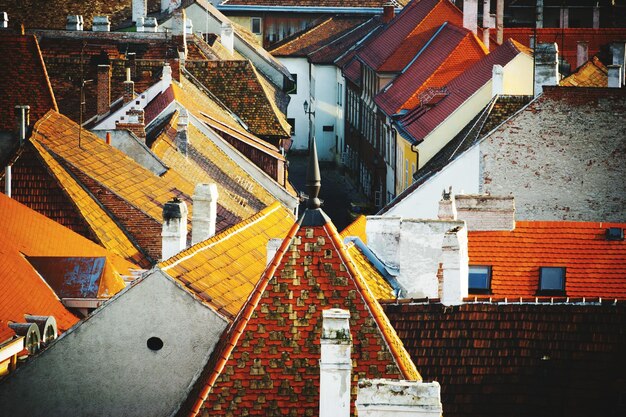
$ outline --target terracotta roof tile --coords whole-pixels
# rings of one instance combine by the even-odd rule
[[[347,245],[347,252],[350,256],[355,268],[361,275],[377,300],[386,300],[395,298],[393,289],[380,273],[368,259],[362,251],[354,244]]]
[[[331,64],[336,62],[337,67],[343,67],[344,63],[342,60],[347,55],[352,56],[356,53],[356,49],[362,41],[371,36],[382,27],[383,23],[378,17],[374,17],[355,27],[348,32],[343,34],[317,49],[309,54],[309,58],[312,63],[319,64]]]
[[[227,5],[248,5],[255,6],[259,5],[268,6],[273,6],[288,7],[292,6],[301,7],[381,7],[389,1],[383,0],[225,0],[220,4]],[[397,7],[406,5],[410,0],[394,0],[393,2]]]
[[[608,87],[608,71],[606,67],[598,58],[594,56],[591,61],[588,61],[580,67],[575,70],[572,74],[560,81],[560,86],[571,87]]]
[[[239,312],[253,289],[266,266],[266,249],[269,239],[285,237],[293,223],[293,215],[278,203],[274,203],[260,212],[225,231],[184,251],[160,264],[161,269],[198,295],[204,300],[230,319],[234,318]]]
[[[265,415],[275,412],[282,415],[315,415],[319,409],[319,341],[321,329],[321,311],[325,308],[342,308],[351,310],[355,365],[353,369],[354,379],[378,377],[421,379],[398,338],[361,274],[357,271],[334,226],[327,219],[325,225],[307,226],[313,218],[315,224],[320,224],[325,215],[319,210],[307,210],[300,221],[293,226],[232,327],[216,349],[201,381],[203,386],[193,409],[193,415],[204,409],[212,415],[238,414]],[[356,394],[353,390],[351,405],[351,416],[355,413],[354,402]],[[253,366],[262,370],[257,373],[250,371]],[[259,395],[263,395],[264,401],[258,401]]]

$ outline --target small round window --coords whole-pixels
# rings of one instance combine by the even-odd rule
[[[151,350],[156,351],[161,350],[164,344],[163,340],[157,337],[152,337],[147,340],[147,347]]]

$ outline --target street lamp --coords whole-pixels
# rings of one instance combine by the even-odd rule
[[[308,117],[308,144],[309,152],[311,147],[312,137],[311,133],[312,127],[311,115],[315,116],[315,111],[313,110],[309,111],[309,103],[305,100],[303,104],[304,111],[305,113]]]

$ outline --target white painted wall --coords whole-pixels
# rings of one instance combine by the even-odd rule
[[[323,161],[331,161],[335,159],[338,147],[336,141],[337,109],[337,77],[336,73],[337,69],[334,65],[311,65],[311,74],[315,81],[315,90],[313,91],[315,116],[314,119],[315,126],[314,130],[318,153],[318,158]],[[333,131],[324,131],[323,126],[333,126]]]
[[[290,94],[290,101],[287,110],[287,118],[295,118],[295,135],[292,136],[293,143],[291,149],[296,150],[308,150],[308,139],[309,125],[308,116],[304,111],[303,104],[305,100],[310,104],[309,91],[309,65],[306,58],[302,57],[294,58],[287,57],[278,59],[288,69],[290,73],[297,75],[297,94]]]
[[[57,415],[86,416],[171,416],[186,397],[193,383],[203,368],[226,325],[227,321],[177,285],[157,268],[144,279],[121,293],[98,310],[89,318],[66,333],[41,354],[19,369],[0,385],[0,400],[3,415],[31,417]],[[156,351],[148,349],[146,341],[151,337],[159,337],[164,341],[163,349]]]
[[[476,145],[449,164],[441,171],[437,173],[408,195],[401,196],[402,200],[385,213],[384,216],[400,216],[408,218],[437,219],[438,206],[443,190],[452,186],[454,194],[479,194],[480,177],[480,147]]]
[[[338,67],[334,67],[336,74],[336,93],[340,100],[341,104],[336,104],[336,114],[335,131],[338,137],[338,148],[336,154],[336,162],[340,164],[342,155],[345,149],[345,108],[346,98],[345,94],[346,90],[346,84],[345,79],[342,74],[342,70]]]

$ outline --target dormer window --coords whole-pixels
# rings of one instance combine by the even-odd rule
[[[541,267],[539,273],[539,286],[538,293],[541,295],[565,295],[565,267]]]
[[[490,293],[491,277],[491,266],[469,266],[469,278],[468,285],[470,293]]]

